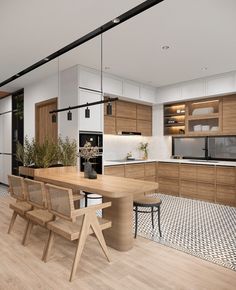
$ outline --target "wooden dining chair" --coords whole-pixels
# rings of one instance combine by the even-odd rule
[[[47,207],[46,196],[45,186],[43,182],[41,182],[29,179],[24,180],[25,184],[25,188],[27,196],[27,200],[29,204],[33,207],[33,210],[29,211],[26,213],[26,217],[28,221],[23,238],[22,243],[25,246],[29,240],[30,234],[34,225],[38,225],[46,228],[46,226],[48,222],[53,220],[54,219],[54,215],[48,211]]]
[[[21,177],[13,175],[8,175],[9,189],[9,191],[10,195],[17,201],[9,203],[9,207],[13,210],[13,212],[8,230],[8,234],[10,234],[14,225],[17,215],[18,215],[25,219],[26,217],[26,212],[32,210],[32,206],[26,201],[26,193],[24,183],[24,179]]]
[[[70,280],[71,282],[75,275],[77,267],[79,261],[88,235],[95,234],[96,237],[108,261],[110,261],[109,255],[102,231],[111,227],[111,221],[100,218],[96,216],[96,211],[106,208],[111,206],[111,202],[101,204],[79,209],[74,209],[72,190],[48,184],[46,186],[48,207],[49,211],[57,217],[57,219],[47,224],[49,231],[49,235],[48,240],[45,246],[45,250],[42,259],[46,262],[48,259],[49,253],[53,242],[54,234],[57,234],[71,241],[78,240],[72,268],[69,281]]]

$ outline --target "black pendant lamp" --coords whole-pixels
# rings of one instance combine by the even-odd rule
[[[107,115],[112,115],[112,106],[111,102],[108,102],[107,109],[106,107],[107,111]]]
[[[57,118],[56,114],[53,114],[52,117],[52,123],[56,123],[57,122]]]
[[[69,109],[69,112],[67,114],[67,119],[68,121],[72,121],[72,113]]]
[[[90,118],[90,109],[87,107],[85,110],[85,118]],[[88,103],[87,102],[87,104],[88,104]]]

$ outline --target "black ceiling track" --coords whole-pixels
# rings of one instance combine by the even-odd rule
[[[148,0],[144,2],[131,9],[112,20],[92,31],[75,41],[66,46],[59,50],[44,58],[30,66],[11,77],[0,83],[0,87],[1,87],[13,81],[22,76],[54,59],[75,48],[96,37],[101,34],[126,21],[156,5],[165,0]]]

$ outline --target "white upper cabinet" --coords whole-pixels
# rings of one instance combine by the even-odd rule
[[[82,87],[89,89],[96,90],[101,90],[101,76],[98,71],[93,70],[88,68],[80,68],[79,73],[79,86]]]
[[[232,92],[236,90],[235,85],[235,74],[231,73],[228,73],[228,74],[217,76],[216,76],[212,78],[208,78],[206,81],[206,95],[214,95],[219,94]]]
[[[0,114],[6,112],[8,112],[12,110],[12,100],[11,96],[4,98],[0,100]]]
[[[205,81],[202,79],[198,79],[200,80],[189,81],[191,82],[186,82],[182,87],[182,99],[197,98],[195,97],[205,96]]]
[[[84,108],[80,108],[79,111],[79,130],[86,131],[103,131],[103,105],[94,105],[96,106],[92,106],[88,107],[90,111],[90,118],[85,118],[85,111],[86,107]],[[84,104],[99,101],[101,100],[101,94],[92,92],[90,92],[83,90],[79,90],[79,104]]]
[[[104,93],[117,95],[118,96],[122,96],[123,94],[123,87],[122,80],[118,78],[111,76],[110,76],[106,74],[103,79],[103,89]]]
[[[150,86],[140,85],[140,98],[143,102],[144,101],[148,102],[153,103],[155,102],[156,94],[156,89]]]
[[[123,83],[123,96],[129,98],[133,99],[137,99],[137,101],[140,97],[140,87],[138,83],[126,80],[124,80]]]

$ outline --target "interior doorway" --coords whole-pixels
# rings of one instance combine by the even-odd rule
[[[58,134],[58,126],[57,122],[52,122],[52,118],[51,114],[49,114],[50,111],[58,109],[57,108],[58,101],[57,98],[53,98],[48,100],[41,102],[35,104],[35,131],[36,141],[40,143],[41,144],[47,139],[57,142]]]

